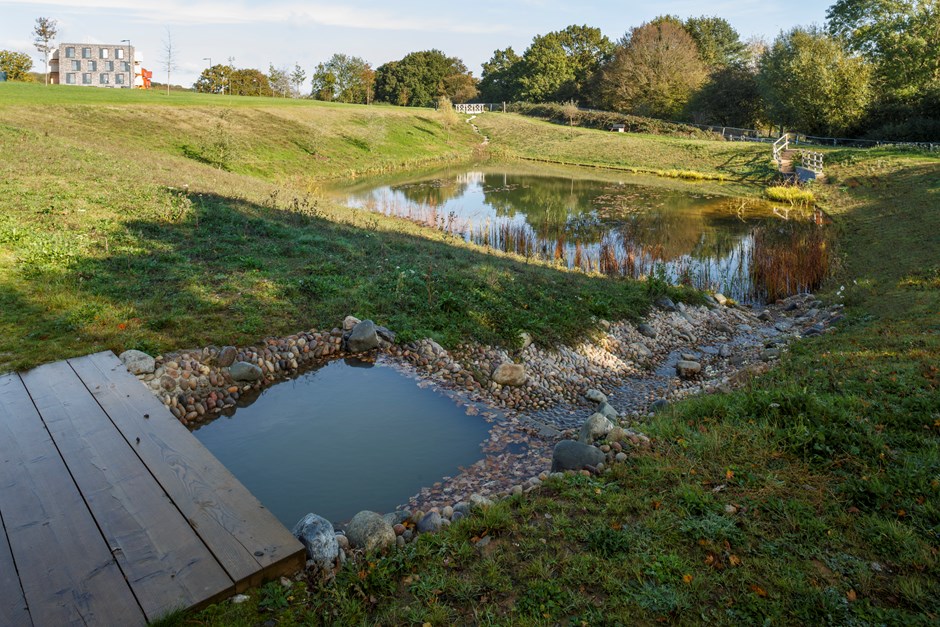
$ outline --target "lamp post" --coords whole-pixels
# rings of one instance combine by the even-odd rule
[[[132,90],[134,88],[133,65],[131,42],[130,38],[129,39],[121,40],[121,43],[126,43],[128,51],[127,53],[128,73],[128,88]]]

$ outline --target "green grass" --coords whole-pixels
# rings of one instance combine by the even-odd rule
[[[811,205],[815,203],[816,199],[812,191],[796,186],[773,186],[765,189],[765,194],[769,200],[779,202],[783,202],[800,205]]]
[[[273,618],[281,624],[655,624],[859,624],[936,625],[940,603],[940,376],[940,286],[937,259],[940,213],[940,159],[848,151],[833,156],[827,185],[816,191],[840,235],[841,260],[826,297],[845,299],[848,316],[836,332],[795,344],[776,369],[737,392],[693,398],[637,426],[655,439],[650,452],[635,452],[609,476],[551,481],[540,492],[511,500],[386,557],[371,559],[344,570],[334,584],[298,584],[287,607],[272,613],[256,605],[265,592],[244,606],[219,605],[190,619],[197,625],[253,625]],[[483,554],[474,549],[474,540],[487,533],[494,540]]]

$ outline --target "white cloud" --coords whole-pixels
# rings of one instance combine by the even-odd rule
[[[242,2],[222,3],[213,1],[143,0],[133,3],[117,0],[19,0],[16,4],[86,11],[90,9],[118,13],[155,23],[165,24],[202,25],[265,23],[306,23],[349,28],[402,31],[431,31],[470,34],[490,34],[509,30],[504,25],[433,17],[424,15],[407,15],[399,12],[292,1],[271,2],[256,6]]]

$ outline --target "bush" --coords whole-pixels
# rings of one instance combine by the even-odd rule
[[[797,186],[774,186],[766,189],[765,194],[770,200],[778,202],[787,202],[798,205],[811,205],[815,203],[815,197],[812,191],[801,188]]]
[[[686,138],[709,139],[722,139],[721,135],[696,128],[692,126],[632,115],[607,111],[579,110],[576,116],[572,115],[572,104],[550,103],[514,103],[508,106],[508,111],[531,117],[546,119],[555,123],[607,130],[615,124],[625,124],[626,132],[678,136]]]

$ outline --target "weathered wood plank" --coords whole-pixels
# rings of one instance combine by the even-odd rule
[[[70,360],[70,364],[129,443],[141,440],[134,449],[236,583],[238,591],[284,574],[291,574],[303,568],[305,561],[305,549],[276,518],[154,397],[152,393],[131,374],[113,353],[106,352]]]
[[[36,625],[135,625],[144,623],[144,616],[44,425],[19,377],[15,375],[0,376],[0,509],[12,553],[19,567],[19,577],[32,619]]]
[[[155,620],[170,611],[221,598],[234,592],[233,582],[193,530],[67,362],[58,362],[24,373],[21,377],[43,421],[148,620]]]
[[[20,581],[17,572],[16,567],[2,521],[2,512],[0,512],[0,625],[15,627],[27,627],[33,625],[30,617]]]

